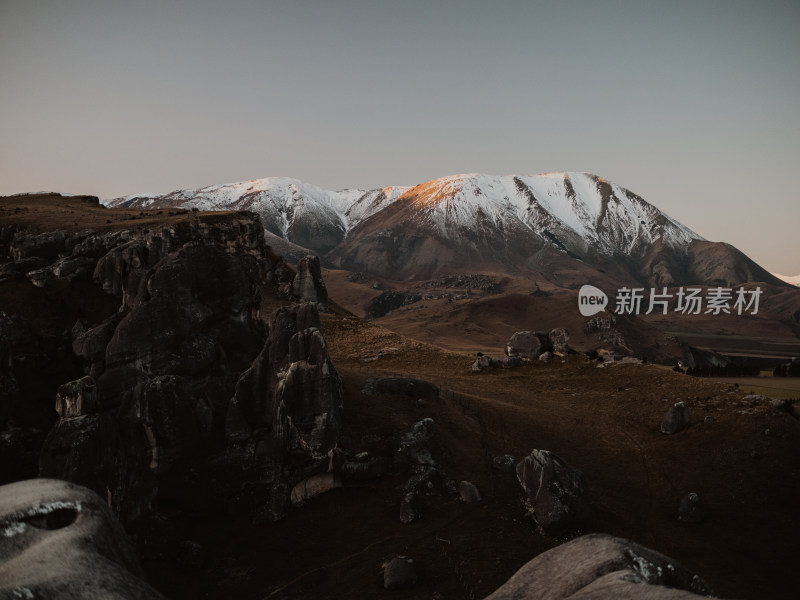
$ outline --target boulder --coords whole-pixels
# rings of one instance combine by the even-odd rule
[[[521,331],[513,334],[506,346],[505,350],[505,354],[510,357],[517,357],[532,359],[537,359],[544,352],[552,350],[552,344],[548,335],[542,332],[532,331]]]
[[[413,492],[409,492],[404,497],[400,505],[399,517],[401,522],[408,525],[418,519],[420,515],[420,511],[418,495]]]
[[[475,361],[472,366],[472,371],[481,371],[490,367],[492,362],[488,356],[483,355],[478,357]]]
[[[413,587],[417,581],[417,575],[415,565],[413,559],[403,556],[398,556],[390,561],[386,566],[384,570],[384,588],[389,590],[400,589],[407,589]]]
[[[319,258],[316,256],[309,255],[300,260],[297,265],[297,271],[292,282],[292,292],[294,296],[302,300],[319,303],[323,306],[327,304],[328,300],[327,290],[322,276]]]
[[[514,456],[509,454],[494,457],[492,463],[493,467],[498,470],[507,473],[514,473],[515,471],[517,461]]]
[[[554,353],[559,354],[567,354],[569,350],[568,342],[570,338],[568,331],[563,328],[554,328],[548,335]]]
[[[425,418],[399,434],[394,457],[396,464],[403,465],[415,464],[434,468],[436,464],[432,454],[432,450],[435,424],[432,418]]]
[[[689,423],[689,410],[687,405],[683,402],[678,402],[669,409],[660,427],[662,433],[667,434],[672,434],[677,433],[685,429]]]
[[[460,501],[468,503],[480,502],[482,499],[478,488],[470,482],[466,481],[460,481],[458,488]]]
[[[120,525],[102,498],[90,490],[64,481],[36,479],[0,486],[0,598],[80,598],[88,600],[163,600],[163,596],[148,585],[132,547]]]
[[[544,532],[556,535],[577,530],[584,526],[589,515],[588,490],[584,476],[581,471],[569,465],[558,456],[546,450],[533,450],[530,454],[517,464],[516,471],[518,480],[524,489],[529,512]]]
[[[503,585],[485,600],[615,600],[623,598],[633,600],[698,600],[711,594],[706,584],[696,575],[669,557],[627,540],[603,534],[593,534],[580,537],[541,554],[524,565]]]
[[[294,486],[291,492],[290,500],[293,504],[298,505],[303,503],[307,500],[325,493],[342,485],[340,478],[335,473],[323,473],[305,479]]]

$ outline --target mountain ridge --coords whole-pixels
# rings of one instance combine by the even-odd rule
[[[274,177],[161,194],[135,194],[105,202],[110,206],[148,209],[169,207],[195,208],[201,210],[250,210],[259,214],[269,238],[296,259],[305,250],[318,255],[327,266],[401,279],[422,279],[457,270],[529,273],[551,279],[557,270],[575,271],[577,280],[600,272],[609,273],[619,280],[663,286],[697,283],[781,282],[739,252],[717,246],[627,189],[591,173],[558,172],[535,175],[491,175],[471,173],[441,177],[415,186],[331,191],[292,178]],[[705,261],[702,274],[690,265],[693,247],[712,251],[720,260]]]

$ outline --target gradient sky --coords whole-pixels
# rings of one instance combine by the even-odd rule
[[[551,171],[589,171],[625,186],[708,239],[732,243],[769,270],[789,275],[800,274],[800,196],[795,178],[800,162],[800,1],[648,1],[338,1],[0,0],[0,194],[47,190],[115,197],[137,192],[160,192],[272,176],[290,176],[330,189],[413,185],[441,176],[467,172],[530,174]]]

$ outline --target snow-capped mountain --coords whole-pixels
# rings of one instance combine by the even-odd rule
[[[772,273],[772,275],[783,281],[792,285],[800,287],[800,275],[792,276],[787,276],[775,273]]]
[[[251,210],[260,214],[267,230],[294,243],[324,253],[340,242],[351,229],[399,199],[410,200],[418,210],[415,218],[425,220],[442,236],[457,242],[460,230],[477,228],[488,221],[500,227],[521,227],[537,234],[569,238],[606,252],[631,252],[660,238],[671,246],[686,245],[690,240],[702,238],[629,191],[595,176],[583,173],[553,173],[533,176],[494,176],[475,174],[444,177],[413,187],[391,187],[382,189],[329,191],[291,178],[275,177],[162,194],[137,194],[109,201],[107,205],[135,208],[183,207],[204,210]]]
[[[388,188],[368,191],[358,190],[329,191],[291,178],[272,177],[242,182],[210,186],[198,189],[175,191],[164,195],[150,194],[136,194],[108,201],[107,205],[134,208],[156,208],[171,207],[194,208],[205,211],[234,210],[249,210],[259,214],[267,231],[292,243],[323,254],[341,242],[349,229],[362,220],[375,213],[402,194],[408,188]]]
[[[667,286],[689,282],[694,278],[719,282],[731,277],[760,280],[754,266],[720,269],[709,264],[703,274],[691,271],[691,248],[710,243],[625,188],[588,173],[549,173],[527,176],[467,174],[439,178],[413,187],[331,191],[290,178],[276,177],[174,192],[165,195],[139,194],[107,201],[107,205],[146,209],[172,207],[195,208],[202,210],[252,210],[260,215],[270,241],[294,253],[310,250],[330,265],[395,278],[423,279],[441,272],[491,270],[542,273],[552,273],[554,269],[598,270],[618,278]],[[733,260],[732,249],[722,252],[726,261]]]

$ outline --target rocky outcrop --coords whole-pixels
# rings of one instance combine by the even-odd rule
[[[241,214],[210,220],[194,218],[167,227],[98,233],[90,232],[25,235],[16,232],[8,247],[18,264],[38,264],[52,281],[80,277],[93,282],[105,293],[120,299],[119,311],[94,325],[80,319],[73,328],[69,345],[86,375],[59,387],[55,412],[51,398],[49,410],[58,422],[50,429],[39,456],[39,474],[81,483],[101,494],[126,525],[136,522],[162,500],[174,507],[195,507],[195,503],[224,504],[237,488],[262,489],[265,476],[252,470],[252,457],[272,466],[288,496],[292,485],[329,467],[328,451],[333,448],[338,432],[341,385],[329,359],[315,311],[310,308],[293,309],[298,317],[291,324],[273,321],[266,370],[272,373],[261,389],[251,389],[254,398],[241,421],[248,424],[249,454],[232,456],[224,435],[231,397],[241,400],[249,378],[241,374],[259,372],[258,354],[264,347],[267,332],[259,318],[261,285],[288,286],[289,271],[265,244],[261,222],[253,215]],[[14,413],[13,398],[7,401],[9,417]],[[197,472],[207,473],[208,481],[198,481]],[[10,320],[6,329],[23,331]],[[208,494],[199,493],[201,488],[215,490]]]
[[[99,411],[97,397],[97,390],[94,378],[87,376],[80,379],[66,383],[59,387],[56,397],[56,410],[61,418],[77,417]]]
[[[418,302],[422,299],[422,295],[415,293],[411,293],[388,290],[373,298],[367,306],[366,311],[367,316],[376,318],[384,316],[397,309]]]
[[[526,564],[486,600],[562,600],[573,599],[616,600],[622,598],[634,600],[695,600],[712,594],[705,583],[696,575],[669,557],[627,540],[603,534],[591,534],[576,539],[556,547],[538,556]]]
[[[80,598],[88,600],[126,600],[133,598],[144,600],[163,600],[163,596],[148,585],[128,539],[106,504],[105,500],[90,490],[64,481],[33,479],[0,487],[0,598]]]
[[[297,271],[292,282],[292,292],[295,297],[306,301],[319,303],[322,307],[326,306],[328,301],[328,296],[326,287],[322,276],[319,258],[316,256],[310,255],[301,259],[297,264]]]
[[[553,352],[557,354],[567,354],[569,351],[569,347],[568,343],[570,338],[568,331],[563,328],[554,328],[548,335]]]
[[[225,432],[228,459],[240,462],[267,491],[273,519],[282,516],[286,509],[289,489],[307,477],[332,470],[333,462],[330,454],[336,444],[340,429],[343,404],[343,389],[341,381],[330,359],[315,303],[302,303],[276,310],[270,317],[268,337],[261,352],[251,366],[238,380],[235,393],[227,409]]]
[[[529,512],[541,529],[550,534],[559,534],[580,529],[589,517],[588,490],[583,473],[568,464],[555,454],[545,450],[533,450],[530,454],[517,464],[516,471],[518,479],[525,492]]]
[[[528,359],[537,359],[543,352],[552,351],[553,347],[550,338],[546,333],[534,331],[520,331],[513,334],[505,348],[505,354],[509,357],[518,357]]]

